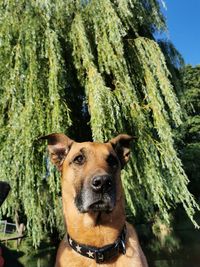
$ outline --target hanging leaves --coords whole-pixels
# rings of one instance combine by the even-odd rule
[[[64,62],[60,45],[56,31],[50,24],[48,10],[44,13],[40,12],[37,3],[25,2],[18,5],[14,2],[1,7],[1,13],[2,17],[1,26],[1,46],[0,51],[3,61],[1,65],[2,74],[1,85],[2,90],[1,95],[1,117],[0,122],[2,131],[1,134],[1,150],[0,154],[1,164],[0,180],[8,180],[12,188],[12,196],[4,208],[9,210],[8,216],[18,210],[26,215],[28,228],[31,232],[34,244],[39,244],[43,230],[49,223],[51,227],[55,225],[56,218],[55,214],[53,220],[47,217],[52,216],[50,211],[53,206],[57,205],[58,200],[54,196],[59,192],[58,181],[51,177],[47,182],[45,178],[46,172],[43,166],[45,166],[45,157],[43,157],[43,153],[34,142],[40,135],[49,132],[65,131],[70,126],[71,121],[67,104],[67,99],[62,98],[65,89]],[[10,53],[6,52],[9,46]]]
[[[54,227],[60,228],[61,212],[59,180],[44,151],[44,145],[36,141],[39,136],[53,132],[63,132],[74,135],[74,129],[79,128],[86,129],[89,125],[94,140],[103,141],[110,139],[117,133],[127,132],[138,137],[134,145],[132,160],[123,174],[123,181],[128,204],[131,211],[135,214],[141,210],[148,219],[157,210],[162,219],[169,220],[168,211],[178,203],[182,203],[191,220],[195,223],[193,219],[194,213],[198,206],[187,188],[188,180],[185,175],[175,149],[173,139],[173,128],[181,124],[181,110],[169,79],[170,74],[166,66],[164,57],[158,45],[153,39],[152,35],[155,29],[164,30],[165,23],[156,0],[141,1],[137,0],[110,1],[112,0],[70,1],[19,1],[12,0],[0,4],[0,72],[0,110],[1,114],[0,121],[1,128],[0,135],[0,159],[1,165],[0,180],[8,180],[12,188],[12,193],[2,211],[12,216],[17,209],[23,218],[27,218],[28,229],[35,245],[39,244],[44,234]]]

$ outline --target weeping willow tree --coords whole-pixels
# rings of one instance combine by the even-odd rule
[[[173,129],[181,124],[181,110],[170,81],[170,74],[166,66],[164,57],[153,37],[154,30],[164,31],[165,22],[160,10],[159,3],[155,0],[81,0],[68,1],[32,0],[5,0],[0,3],[0,113],[0,179],[9,181],[12,191],[1,212],[12,217],[17,210],[22,220],[26,220],[29,233],[35,245],[39,244],[44,234],[50,232],[56,227],[61,231],[61,208],[59,179],[49,161],[44,145],[36,141],[39,136],[53,132],[63,132],[78,140],[86,138],[104,142],[121,131],[137,136],[133,149],[133,154],[130,164],[123,173],[123,180],[128,206],[134,215],[141,213],[148,219],[158,216],[167,222],[169,218],[169,210],[181,203],[191,220],[196,224],[193,217],[198,206],[187,188],[188,181],[174,147]]]

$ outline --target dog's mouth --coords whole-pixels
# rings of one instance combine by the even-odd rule
[[[113,210],[114,206],[114,205],[111,201],[99,200],[95,202],[90,205],[89,204],[88,210],[94,211],[98,211],[96,212],[100,211],[111,212]]]
[[[94,212],[108,212],[106,213],[112,212],[112,211],[114,208],[116,200],[114,192],[113,194],[104,193],[106,194],[100,195],[94,194],[90,191],[82,191],[76,196],[75,200],[75,204],[78,209],[81,213],[86,213],[91,211]]]

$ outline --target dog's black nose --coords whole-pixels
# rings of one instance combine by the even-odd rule
[[[108,190],[112,187],[113,183],[112,182],[112,177],[108,175],[104,175],[102,176],[96,176],[92,179],[91,184],[92,189],[96,192],[104,191],[102,192],[104,192]]]

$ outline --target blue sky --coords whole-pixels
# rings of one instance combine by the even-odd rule
[[[186,64],[196,65],[200,63],[200,0],[165,0],[167,8],[164,12],[166,18],[169,31],[169,38],[178,50],[182,55],[184,59]]]

